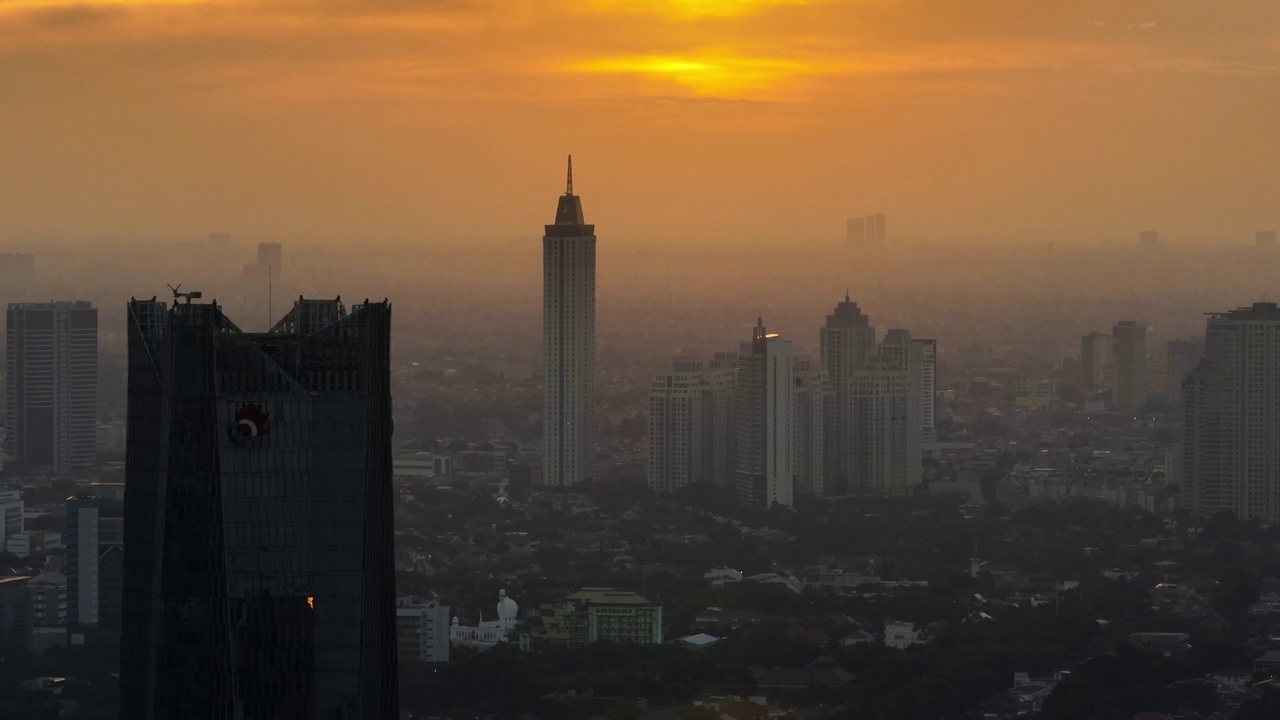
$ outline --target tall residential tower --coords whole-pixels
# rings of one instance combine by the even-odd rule
[[[98,311],[87,301],[11,304],[7,313],[6,453],[14,457],[21,471],[60,474],[74,468],[92,466],[96,458],[98,359]]]
[[[573,192],[572,162],[569,158],[567,190],[559,200],[554,224],[545,226],[543,241],[544,280],[544,390],[542,479],[545,485],[566,486],[592,480],[594,476],[594,412],[596,253],[594,226],[585,223],[581,201]]]

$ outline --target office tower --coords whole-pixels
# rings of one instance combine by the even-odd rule
[[[30,579],[27,586],[30,612],[30,628],[64,627],[67,623],[67,579],[64,573],[50,571],[47,567],[44,571]]]
[[[711,418],[711,480],[718,488],[732,488],[736,481],[736,445],[737,429],[735,417],[738,352],[719,352],[714,354],[708,369],[712,395]]]
[[[0,575],[0,660],[10,660],[27,654],[30,629],[30,599],[28,593],[28,583],[32,576],[28,573],[14,575]]]
[[[543,426],[543,483],[552,486],[569,486],[593,479],[595,424],[594,410],[596,254],[596,239],[593,225],[585,224],[581,201],[573,192],[572,166],[570,157],[566,192],[559,200],[554,224],[545,226],[543,241],[544,282],[544,356],[545,370]]]
[[[1139,246],[1143,248],[1152,248],[1158,246],[1160,241],[1159,232],[1155,230],[1144,230],[1139,232]]]
[[[876,248],[883,248],[886,244],[886,217],[884,213],[860,217],[848,218],[846,225],[846,247],[853,249]]]
[[[1109,387],[1112,383],[1113,359],[1113,338],[1109,335],[1094,332],[1081,338],[1081,373],[1085,392],[1092,392]]]
[[[300,300],[268,333],[246,333],[235,326],[216,304],[130,301],[127,310],[129,352],[124,611],[121,676],[121,717],[134,719],[321,718],[398,718],[393,540],[389,344],[391,307],[387,302],[358,304],[348,313],[341,300]]]
[[[273,278],[278,279],[282,276],[282,244],[272,242],[260,242],[257,247],[257,264],[261,273],[269,273]]]
[[[230,246],[231,240],[231,234],[224,232],[211,232],[208,237],[208,245],[219,248],[225,248]]]
[[[848,483],[854,472],[854,414],[855,410],[854,397],[858,371],[862,369],[875,351],[876,332],[858,306],[846,293],[845,299],[838,304],[820,331],[820,348],[821,362],[831,388],[830,409],[824,421],[826,466],[824,490],[827,494],[843,494],[848,492]]]
[[[794,483],[791,449],[794,391],[794,374],[791,342],[765,330],[759,319],[751,340],[741,344],[735,390],[736,452],[736,495],[740,503],[765,508],[775,505],[793,506]]]
[[[1182,465],[1182,496],[1190,512],[1207,517],[1227,509],[1240,518],[1280,521],[1280,306],[1266,302],[1212,315],[1207,322],[1204,357],[1186,379],[1183,388],[1184,425]]]
[[[919,345],[921,364],[920,387],[922,435],[922,443],[935,443],[937,439],[936,422],[937,364],[937,344],[935,339],[913,339],[912,342]]]
[[[1189,339],[1168,341],[1166,347],[1166,396],[1171,402],[1182,403],[1182,388],[1188,374],[1196,368],[1204,354],[1205,344],[1203,338],[1191,338]]]
[[[694,358],[675,358],[672,371],[655,376],[649,395],[649,452],[647,476],[650,489],[658,494],[674,492],[690,484],[711,480],[712,441],[711,428],[713,394],[709,375],[704,369],[701,360]]]
[[[43,472],[58,475],[73,469],[92,466],[96,458],[96,442],[98,362],[98,312],[88,301],[9,304],[7,315],[6,452],[16,459],[17,466],[26,473]]]
[[[1113,359],[1115,371],[1114,386],[1114,400],[1117,410],[1121,412],[1134,412],[1141,409],[1146,402],[1147,386],[1146,343],[1146,327],[1132,321],[1123,321],[1113,326],[1112,335],[1114,340]]]
[[[0,494],[0,551],[4,551],[9,537],[24,532],[24,504],[20,490],[2,490]]]
[[[827,494],[825,483],[826,474],[824,448],[824,422],[831,396],[830,387],[825,373],[807,358],[799,358],[794,361],[794,389],[791,449],[792,456],[791,465],[794,478],[794,490],[797,493],[821,498]]]
[[[1255,232],[1255,244],[1257,247],[1272,248],[1276,247],[1276,242],[1277,234],[1275,230],[1260,230]]]
[[[66,528],[65,532],[68,624],[74,629],[119,628],[122,616],[124,564],[124,506],[123,485],[96,485],[93,492],[78,495],[66,500]]]
[[[450,607],[437,601],[429,601],[417,596],[398,597],[396,611],[398,654],[401,661],[412,659],[429,663],[447,663],[449,659],[451,626],[450,621]]]
[[[28,282],[34,278],[35,264],[35,256],[30,253],[0,253],[0,286],[19,285]]]

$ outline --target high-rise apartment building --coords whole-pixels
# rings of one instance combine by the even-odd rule
[[[831,398],[830,387],[825,373],[807,358],[797,358],[794,363],[794,381],[791,449],[792,456],[791,465],[794,478],[794,493],[820,497],[827,495],[825,484],[826,476],[824,448],[824,423]]]
[[[1188,374],[1194,370],[1204,355],[1205,344],[1203,338],[1191,338],[1189,339],[1168,341],[1166,347],[1166,397],[1169,401],[1180,404],[1182,400],[1182,389]]]
[[[398,655],[401,661],[414,660],[430,663],[448,663],[450,655],[450,607],[434,600],[429,601],[415,596],[397,598],[396,621],[397,627]]]
[[[791,341],[767,331],[759,320],[751,340],[743,343],[739,355],[735,392],[736,452],[736,495],[740,503],[766,508],[775,505],[790,507],[794,504],[794,479],[791,448],[794,405],[794,372]]]
[[[132,301],[127,308],[129,350],[124,612],[121,673],[121,716],[140,719],[317,718],[389,719],[398,717],[392,498],[390,369],[390,304],[365,302],[348,310],[340,300],[301,300],[267,333],[247,333],[236,327],[215,304]]]
[[[821,362],[831,388],[831,406],[824,423],[826,468],[824,490],[829,495],[846,494],[849,490],[849,482],[854,473],[854,428],[856,373],[866,365],[875,351],[876,331],[856,303],[846,294],[845,299],[838,304],[820,331],[820,346]]]
[[[736,450],[737,428],[735,419],[736,387],[738,352],[716,352],[713,357],[707,372],[711,386],[712,401],[711,408],[711,480],[717,487],[726,488],[733,487],[736,481]]]
[[[67,600],[68,623],[73,629],[119,628],[122,616],[124,565],[124,500],[123,485],[94,485],[93,492],[81,494],[66,500],[66,530],[63,537],[66,551]]]
[[[9,538],[14,535],[24,533],[24,503],[20,490],[0,490],[0,550],[4,549]]]
[[[1146,402],[1147,390],[1146,326],[1132,321],[1122,321],[1112,328],[1114,373],[1113,398],[1117,410],[1121,412],[1134,412],[1141,409]]]
[[[0,659],[8,660],[26,655],[28,651],[28,643],[30,631],[30,599],[28,591],[28,583],[32,576],[28,574],[0,575]]]
[[[596,293],[596,238],[593,225],[585,224],[581,201],[573,192],[572,166],[570,157],[566,193],[560,197],[554,224],[545,226],[543,242],[544,288],[544,393],[542,482],[552,486],[569,486],[594,479],[594,400]]]
[[[1113,379],[1113,339],[1110,335],[1094,332],[1081,338],[1081,375],[1084,386],[1083,391],[1092,392],[1111,387]]]
[[[933,339],[915,339],[911,341],[919,346],[921,365],[920,388],[921,404],[922,443],[935,443],[937,439],[937,404],[937,342]]]
[[[649,452],[647,475],[650,490],[659,493],[674,492],[690,484],[712,480],[712,441],[713,400],[711,380],[700,359],[694,358],[675,358],[672,371],[655,376],[649,395]]]
[[[1204,517],[1226,510],[1232,511],[1241,519],[1262,519],[1272,522],[1280,521],[1280,308],[1275,303],[1264,302],[1213,315],[1207,321],[1204,358],[1187,377],[1183,386],[1182,496],[1187,509]]]
[[[7,312],[6,453],[15,458],[18,468],[24,472],[61,474],[73,469],[93,466],[96,456],[98,357],[98,312],[88,301],[10,304]]]

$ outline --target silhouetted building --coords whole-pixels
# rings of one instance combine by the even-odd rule
[[[1182,494],[1188,511],[1207,517],[1230,509],[1241,519],[1280,520],[1280,308],[1274,303],[1256,303],[1252,306],[1212,315],[1207,322],[1204,357],[1186,379],[1183,388],[1184,422],[1182,476]]]
[[[1109,335],[1094,332],[1082,337],[1080,365],[1084,392],[1094,392],[1111,386],[1113,379],[1113,338]]]
[[[713,392],[710,374],[704,369],[702,361],[696,358],[675,358],[672,371],[655,376],[649,395],[649,455],[647,467],[647,480],[651,490],[660,493],[674,492],[692,483],[712,481],[713,424]]]
[[[886,246],[886,217],[884,213],[847,219],[846,230],[846,247],[853,249],[878,249]]]
[[[28,590],[27,585],[32,576],[21,574],[17,575],[0,576],[0,660],[10,660],[27,654],[30,629],[30,614]]]
[[[282,244],[273,242],[260,242],[257,247],[257,264],[262,272],[269,272],[272,277],[278,279],[282,276]]]
[[[1112,327],[1113,349],[1113,359],[1115,371],[1113,390],[1113,396],[1117,411],[1122,412],[1134,412],[1141,409],[1145,404],[1147,392],[1146,326],[1130,321],[1123,321]]]
[[[121,672],[121,717],[142,719],[317,718],[398,718],[389,357],[391,308],[387,302],[356,304],[349,314],[340,300],[301,300],[267,333],[246,333],[235,326],[215,304],[133,301],[128,305],[129,385],[124,617]]]
[[[824,490],[828,494],[843,494],[849,491],[848,483],[855,473],[855,441],[854,418],[856,410],[854,398],[858,372],[865,366],[875,351],[876,332],[858,306],[847,294],[845,298],[826,319],[825,325],[820,331],[820,349],[821,361],[831,389],[831,406],[824,423],[826,468]]]
[[[1171,402],[1182,403],[1182,389],[1188,374],[1192,372],[1203,358],[1205,345],[1203,338],[1191,338],[1189,339],[1168,341],[1166,347],[1166,377],[1167,381],[1166,396]]]
[[[794,382],[791,451],[792,455],[791,467],[794,478],[794,492],[811,496],[820,497],[827,495],[824,447],[825,438],[824,423],[831,399],[831,390],[825,373],[819,368],[814,367],[809,358],[797,358],[794,362]]]
[[[750,341],[742,343],[735,388],[736,458],[736,495],[740,503],[765,508],[775,505],[793,506],[794,486],[791,445],[794,404],[794,373],[791,341],[766,331],[759,320]]]
[[[74,632],[96,628],[120,628],[123,600],[124,546],[124,508],[123,485],[98,485],[94,493],[77,496],[66,500],[66,529],[64,535],[66,551],[67,601],[68,624]]]
[[[17,466],[26,473],[43,472],[61,474],[73,469],[92,466],[96,459],[97,387],[98,379],[98,312],[88,301],[10,304],[7,313],[6,452],[15,458]]]
[[[920,346],[921,370],[921,380],[920,384],[921,406],[922,439],[923,443],[933,443],[937,441],[937,431],[936,427],[937,417],[936,410],[937,394],[937,341],[933,339],[913,339],[912,342]]]
[[[594,398],[596,297],[596,238],[593,225],[585,224],[580,198],[573,193],[571,157],[566,192],[559,200],[554,224],[545,226],[543,242],[544,288],[543,316],[545,377],[544,391],[542,483],[553,486],[569,486],[594,479],[595,433]]]
[[[208,245],[219,248],[225,248],[230,246],[231,242],[231,234],[224,232],[211,232],[208,237]]]
[[[1139,246],[1143,248],[1153,248],[1158,246],[1160,242],[1159,232],[1155,230],[1144,230],[1139,232]]]

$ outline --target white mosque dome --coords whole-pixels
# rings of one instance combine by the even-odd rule
[[[497,604],[497,612],[500,621],[515,621],[518,615],[519,606],[515,601],[508,597],[505,590],[500,590],[499,595],[499,600]]]

